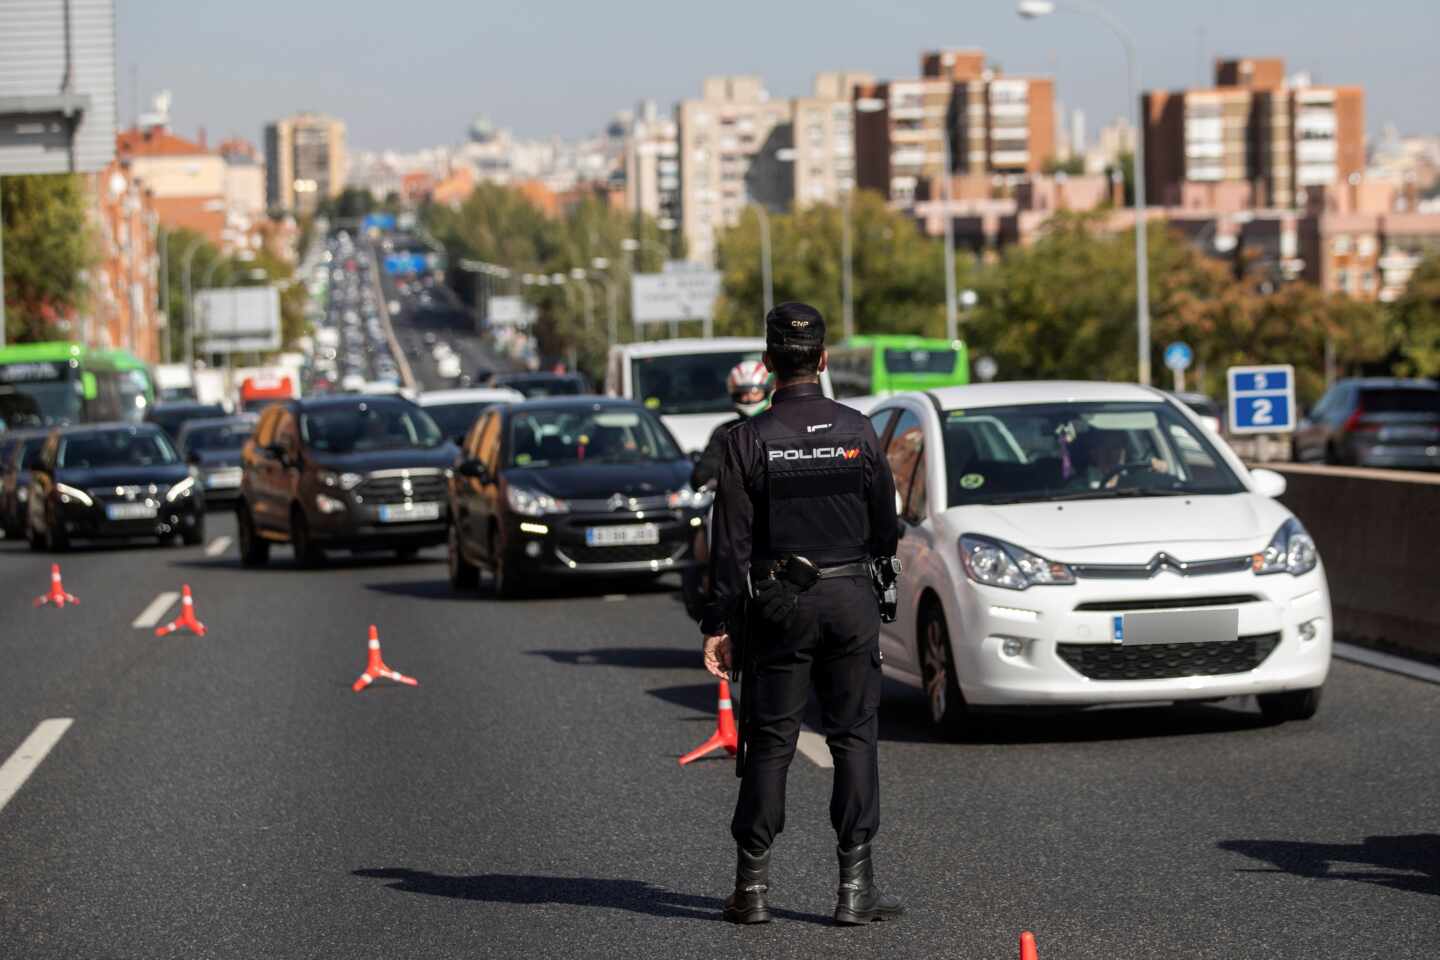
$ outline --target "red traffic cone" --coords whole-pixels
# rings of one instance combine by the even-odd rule
[[[48,604],[52,604],[58,608],[62,608],[68,603],[75,605],[79,603],[78,598],[64,590],[61,577],[59,564],[52,564],[51,569],[49,592],[36,598],[33,605],[37,607]]]
[[[1024,931],[1020,937],[1020,960],[1038,960],[1038,955],[1036,943],[1034,936],[1030,931]]]
[[[719,682],[718,697],[718,715],[716,732],[705,742],[679,759],[678,764],[683,766],[721,747],[733,756],[738,750],[738,736],[732,706],[730,689],[727,681],[722,678]]]
[[[198,636],[203,636],[207,633],[204,624],[197,619],[194,613],[194,606],[190,587],[186,584],[182,586],[182,606],[181,615],[175,620],[155,630],[155,636],[163,636],[174,632],[183,627],[188,629]]]
[[[370,685],[376,678],[383,677],[408,685],[418,686],[418,681],[388,667],[383,660],[376,626],[370,624],[368,642],[368,661],[365,670],[351,687],[354,692],[359,692]]]

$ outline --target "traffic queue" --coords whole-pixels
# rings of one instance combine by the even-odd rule
[[[985,711],[1207,700],[1255,694],[1265,716],[1301,721],[1315,714],[1330,663],[1333,624],[1324,566],[1306,529],[1277,499],[1286,487],[1280,473],[1246,467],[1193,399],[1128,384],[1073,382],[968,384],[968,365],[951,344],[928,342],[842,345],[818,386],[866,415],[895,479],[901,566],[894,621],[883,624],[880,641],[886,675],[924,691],[936,729],[958,737]],[[202,403],[156,406],[140,421],[3,433],[0,524],[38,550],[63,551],[82,540],[137,538],[188,544],[203,542],[206,510],[234,509],[242,565],[267,565],[275,546],[288,544],[299,566],[321,567],[337,552],[388,552],[405,561],[443,543],[450,586],[468,594],[486,577],[495,598],[562,592],[577,579],[683,584],[687,609],[698,618],[708,587],[707,533],[716,479],[702,451],[733,424],[766,408],[771,385],[761,338],[682,339],[612,347],[603,394],[556,391],[516,376],[503,385],[456,387],[410,395],[389,388],[401,374],[384,321],[369,329],[387,306],[367,248],[341,235],[311,265],[329,297],[319,328],[340,330],[340,337],[317,337],[311,372],[324,386],[239,415]],[[363,377],[370,389],[344,391],[344,380]],[[899,356],[886,371],[876,356]]]

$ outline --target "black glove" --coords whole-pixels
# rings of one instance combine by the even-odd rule
[[[754,601],[758,608],[763,619],[772,625],[783,625],[796,608],[800,589],[788,581],[771,578],[762,581],[756,586]]]

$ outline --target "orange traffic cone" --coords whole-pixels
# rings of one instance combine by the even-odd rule
[[[1038,955],[1036,943],[1034,936],[1030,931],[1024,931],[1020,937],[1020,960],[1038,960]]]
[[[376,678],[383,677],[408,685],[418,686],[418,681],[388,667],[383,660],[376,626],[370,624],[368,642],[368,661],[365,670],[351,687],[354,692],[359,692],[370,685]]]
[[[59,608],[63,608],[67,602],[73,605],[80,603],[77,597],[65,591],[62,582],[59,564],[52,564],[50,580],[51,582],[49,592],[36,598],[33,604],[37,607],[48,604],[52,604]]]
[[[719,680],[717,730],[708,740],[679,759],[679,765],[683,766],[721,747],[733,756],[738,750],[737,730],[733,712],[730,689],[727,680]]]
[[[207,633],[204,624],[197,619],[194,612],[194,605],[190,587],[186,583],[182,588],[182,608],[180,617],[155,630],[155,636],[163,636],[174,632],[183,627],[188,629],[198,636],[203,636]]]

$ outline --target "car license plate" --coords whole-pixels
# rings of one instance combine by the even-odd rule
[[[436,502],[417,502],[400,504],[382,505],[379,509],[379,520],[384,523],[437,520],[440,516],[440,504]]]
[[[114,520],[154,519],[158,514],[157,507],[146,503],[120,503],[107,505],[106,510],[107,519]]]
[[[1238,636],[1238,609],[1216,609],[1210,610],[1155,611],[1128,613],[1112,617],[1113,641],[1129,646],[1159,644],[1222,642],[1234,642]]]
[[[239,468],[224,470],[218,470],[211,473],[206,477],[205,486],[210,489],[239,487],[241,483],[241,472]]]
[[[587,528],[585,533],[586,545],[593,546],[650,545],[659,543],[659,528],[654,524],[638,524]]]

